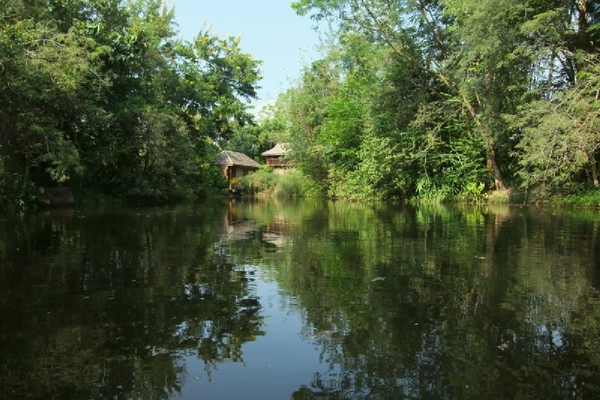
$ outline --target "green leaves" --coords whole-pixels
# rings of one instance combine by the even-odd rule
[[[333,23],[328,59],[339,63],[339,89],[325,97],[302,122],[311,124],[308,129],[298,124],[297,135],[305,137],[302,154],[319,154],[311,160],[311,167],[325,159],[323,167],[329,173],[311,174],[333,193],[355,196],[358,190],[373,196],[416,196],[422,198],[446,199],[455,197],[480,198],[480,184],[504,190],[508,183],[525,187],[542,184],[551,189],[565,188],[572,181],[600,186],[598,175],[598,72],[595,61],[598,56],[597,17],[600,10],[595,3],[570,0],[535,1],[425,0],[391,2],[376,0],[363,1],[343,0],[333,2],[302,0],[291,4],[297,13]],[[292,93],[291,103],[320,86],[305,75],[298,91]]]
[[[530,103],[529,107],[521,109],[523,138],[517,147],[520,163],[523,167],[521,174],[525,188],[542,185],[543,189],[555,189],[568,183],[579,175],[586,174],[593,185],[598,187],[598,155],[600,148],[600,104],[597,99],[597,89],[599,83],[600,64],[597,58],[589,60],[591,74],[585,73],[578,74],[580,78],[577,85],[552,102],[541,100]]]
[[[174,199],[177,193],[202,193],[204,184],[213,181],[201,165],[212,153],[206,139],[218,141],[228,138],[235,129],[250,122],[253,118],[247,111],[247,102],[256,96],[259,62],[239,50],[239,38],[222,39],[203,31],[193,44],[175,38],[174,12],[157,0],[136,0],[124,3],[118,0],[104,0],[40,3],[15,0],[0,13],[3,25],[0,35],[0,100],[3,105],[0,115],[5,123],[0,126],[0,153],[7,157],[6,170],[19,174],[39,187],[63,183],[82,189],[91,188],[111,195],[136,194],[146,201]]]

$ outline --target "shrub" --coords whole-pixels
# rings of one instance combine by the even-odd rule
[[[247,175],[241,178],[241,184],[248,190],[253,193],[265,192],[269,193],[273,191],[274,187],[276,184],[278,176],[271,170],[261,169],[253,173]]]
[[[481,182],[469,182],[463,190],[459,195],[459,199],[466,202],[473,203],[480,203],[484,202],[487,196],[484,192],[485,184]]]
[[[276,188],[276,192],[277,196],[284,197],[300,197],[305,195],[308,190],[308,183],[306,178],[302,172],[295,170],[291,170],[285,174],[280,176],[277,183]]]
[[[553,202],[554,204],[563,206],[580,207],[600,207],[600,189],[598,188],[591,189],[585,190],[579,193],[570,194],[563,197],[556,197]]]
[[[35,207],[35,203],[39,200],[41,194],[43,194],[43,189],[38,187],[30,180],[26,179],[23,175],[7,172],[0,168],[0,209],[22,211],[30,207]]]

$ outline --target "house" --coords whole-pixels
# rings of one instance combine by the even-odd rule
[[[286,169],[293,167],[293,161],[287,160],[284,156],[288,153],[288,149],[285,144],[281,144],[277,143],[273,148],[260,154],[265,158],[266,165],[273,168],[277,171],[279,170],[283,172]]]
[[[237,180],[251,172],[257,170],[260,166],[258,163],[247,156],[245,154],[231,151],[223,151],[212,159],[211,163],[218,166],[222,173],[228,179],[228,186],[230,190],[235,190],[238,183]]]

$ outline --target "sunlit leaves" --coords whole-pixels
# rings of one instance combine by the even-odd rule
[[[588,180],[596,186],[600,185],[598,174],[598,156],[600,149],[600,101],[598,101],[599,65],[597,58],[589,61],[593,67],[589,69],[596,72],[579,74],[579,81],[577,85],[551,102],[541,101],[532,102],[528,108],[522,110],[523,138],[518,146],[521,165],[524,167],[522,173],[525,187],[542,185],[543,189],[554,189],[569,182],[578,174],[588,174]]]
[[[14,0],[0,14],[3,24],[0,34],[0,69],[3,75],[0,97],[4,106],[0,112],[5,123],[0,128],[0,151],[7,157],[6,170],[18,174],[40,186],[64,183],[83,189],[90,188],[115,196],[135,193],[147,200],[166,200],[180,197],[176,193],[200,194],[205,188],[203,163],[212,155],[206,140],[220,141],[229,137],[234,130],[249,123],[253,118],[247,111],[249,101],[255,97],[260,62],[241,52],[238,38],[223,39],[203,31],[191,44],[176,37],[173,9],[156,0],[137,0],[126,2],[107,0],[39,3]]]
[[[534,1],[505,1],[453,0],[431,1],[340,0],[334,2],[303,0],[291,4],[298,14],[330,22],[338,53],[346,53],[340,59],[343,70],[339,94],[353,86],[353,75],[381,56],[386,62],[377,67],[374,78],[360,96],[367,118],[356,119],[349,115],[335,123],[333,116],[340,111],[341,96],[335,94],[327,103],[331,114],[311,131],[328,134],[312,149],[325,155],[326,143],[332,144],[338,154],[345,153],[345,142],[338,139],[352,137],[366,121],[371,143],[390,143],[394,149],[394,157],[371,157],[364,143],[351,143],[352,151],[362,146],[359,168],[350,169],[338,164],[332,169],[336,187],[361,187],[373,177],[385,176],[384,192],[447,199],[485,183],[490,188],[505,189],[507,184],[527,186],[553,182],[549,187],[556,189],[572,181],[598,185],[596,104],[598,99],[594,81],[597,71],[594,60],[598,53],[597,29],[600,10],[595,2],[568,0]],[[383,51],[362,52],[358,38]],[[392,170],[404,177],[388,176],[392,159]],[[489,177],[481,175],[486,167]],[[370,174],[356,172],[362,169]]]

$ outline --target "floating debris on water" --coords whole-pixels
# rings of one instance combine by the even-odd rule
[[[306,332],[301,335],[310,339],[321,338],[327,338],[331,337],[334,333],[338,332],[334,330],[327,330],[319,332],[315,331],[311,332]]]
[[[152,348],[151,355],[154,356],[162,354],[166,354],[169,352],[168,349],[160,347],[153,346]]]

